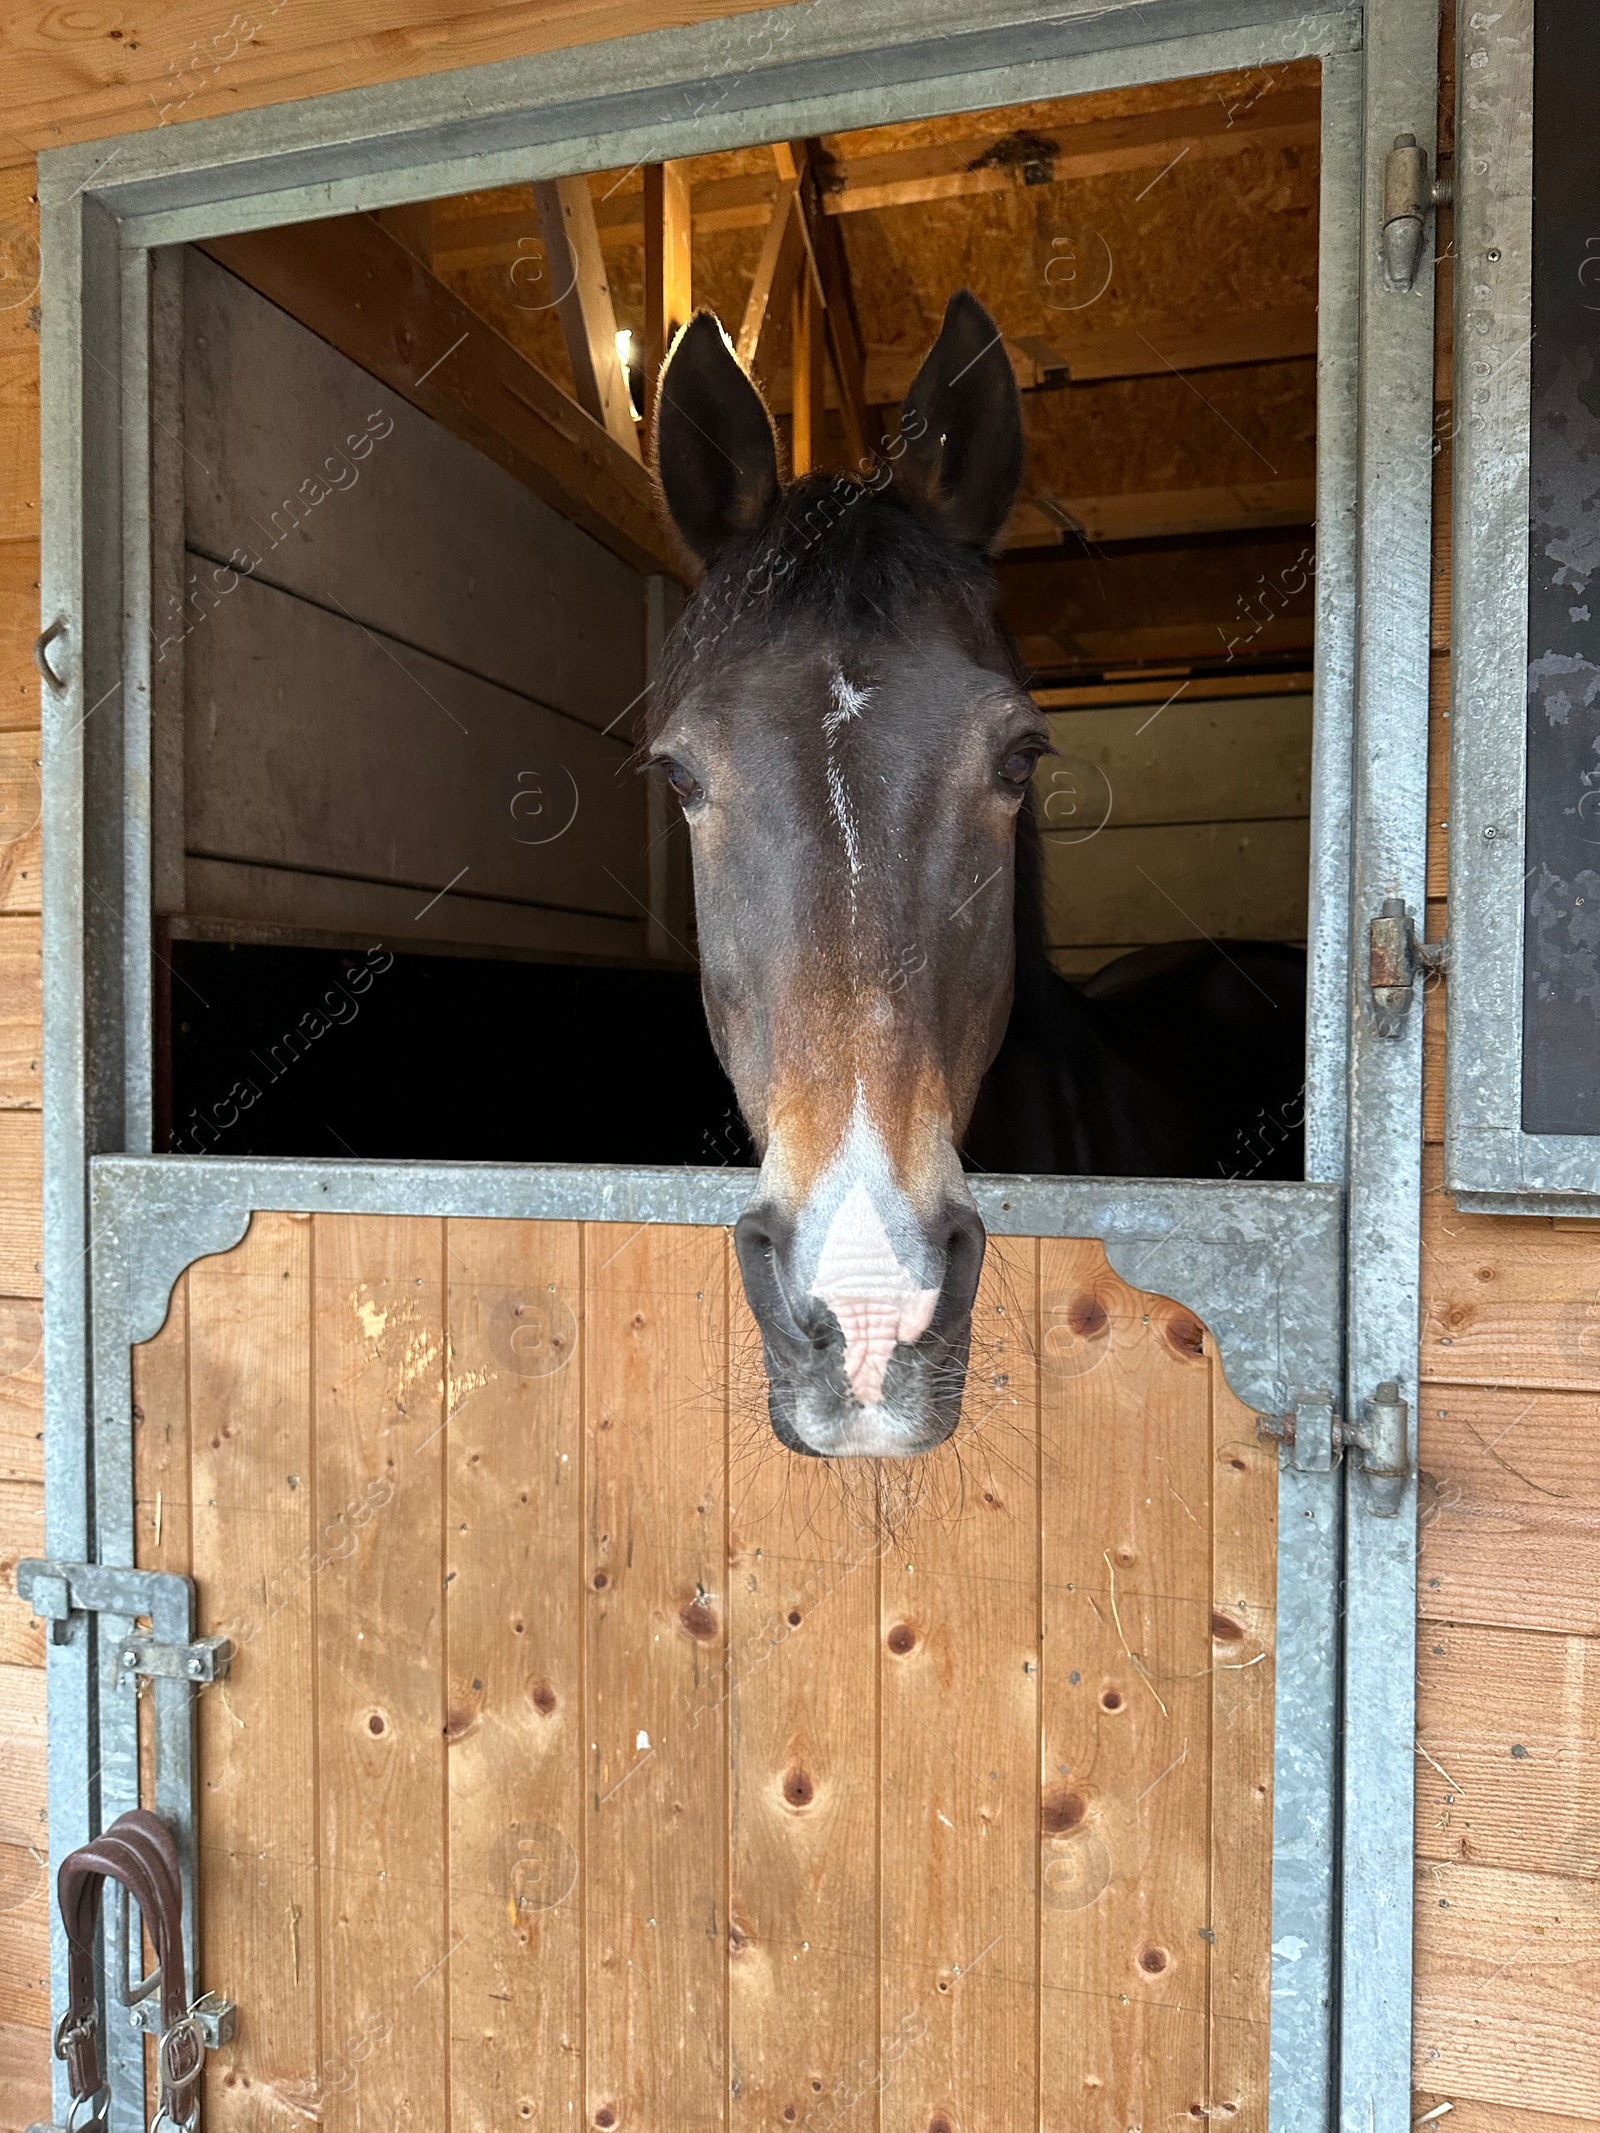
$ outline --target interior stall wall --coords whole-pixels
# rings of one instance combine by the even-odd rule
[[[1036,802],[1044,847],[1046,933],[1057,965],[1067,974],[1081,977],[1136,946],[1187,939],[1305,941],[1307,929],[1312,712],[1310,677],[1262,677],[1254,688],[1201,679],[1041,692],[1057,754],[1042,761],[1036,779]]]
[[[182,409],[163,456],[182,455],[182,554],[167,557],[173,596],[157,604],[157,905],[179,936],[317,939],[420,949],[445,944],[602,957],[643,957],[647,930],[646,788],[631,762],[646,660],[646,578],[198,250],[162,263],[157,306],[176,307],[172,270],[181,270]],[[416,371],[450,362],[451,348],[416,348]]]

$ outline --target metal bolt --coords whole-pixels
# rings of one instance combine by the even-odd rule
[[[1496,840],[1499,834],[1499,830],[1496,824],[1491,823],[1484,827],[1482,834],[1484,842],[1492,842]]]
[[[129,1668],[137,1666],[139,1655],[137,1648],[129,1647],[122,1652],[122,1665]]]
[[[194,1678],[198,1678],[204,1673],[203,1663],[199,1655],[189,1657],[186,1668],[188,1675]]]

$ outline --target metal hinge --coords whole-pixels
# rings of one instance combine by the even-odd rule
[[[1370,1489],[1372,1512],[1379,1517],[1396,1517],[1412,1470],[1409,1439],[1409,1409],[1394,1379],[1382,1382],[1364,1403],[1359,1421],[1336,1416],[1331,1394],[1298,1392],[1288,1413],[1257,1416],[1257,1435],[1283,1443],[1290,1451],[1290,1464],[1299,1471],[1330,1472],[1336,1451],[1357,1453]]]
[[[1417,940],[1415,923],[1401,897],[1389,897],[1384,900],[1380,915],[1369,921],[1367,984],[1375,1023],[1380,1036],[1396,1039],[1403,1034],[1414,999],[1417,973],[1441,973],[1449,967],[1449,940],[1430,942]]]
[[[1414,133],[1398,134],[1384,164],[1382,249],[1385,279],[1391,291],[1402,294],[1413,288],[1421,261],[1426,218],[1435,207],[1451,204],[1454,189],[1449,179],[1430,180],[1427,150],[1418,146]]]

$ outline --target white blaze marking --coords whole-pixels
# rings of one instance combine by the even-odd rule
[[[866,1407],[882,1404],[886,1368],[897,1344],[915,1342],[929,1328],[940,1293],[938,1287],[924,1291],[899,1261],[866,1184],[857,1179],[833,1214],[821,1250],[811,1292],[836,1315],[845,1338],[845,1374],[855,1399]]]
[[[855,909],[855,887],[861,868],[858,831],[835,751],[835,740],[843,726],[861,715],[870,699],[871,691],[852,684],[840,670],[835,669],[830,682],[831,709],[823,715],[823,730],[827,747],[827,775],[831,805],[843,837],[850,876],[852,917]]]

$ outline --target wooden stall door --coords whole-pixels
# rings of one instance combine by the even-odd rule
[[[880,2129],[880,2133],[1117,2133],[1211,2120],[1266,2133],[1277,1473],[1194,1317],[1113,1277],[1097,1244],[994,1239],[980,1297],[967,1415],[954,1446],[904,1471],[796,1460],[776,1446],[765,1419],[758,1346],[722,1230],[259,1214],[240,1246],[187,1272],[162,1334],[135,1354],[142,1562],[195,1575],[203,1628],[235,1639],[233,1672],[201,1701],[202,1982],[238,2000],[238,2041],[208,2061],[205,2107],[211,2129],[356,2128]]]

